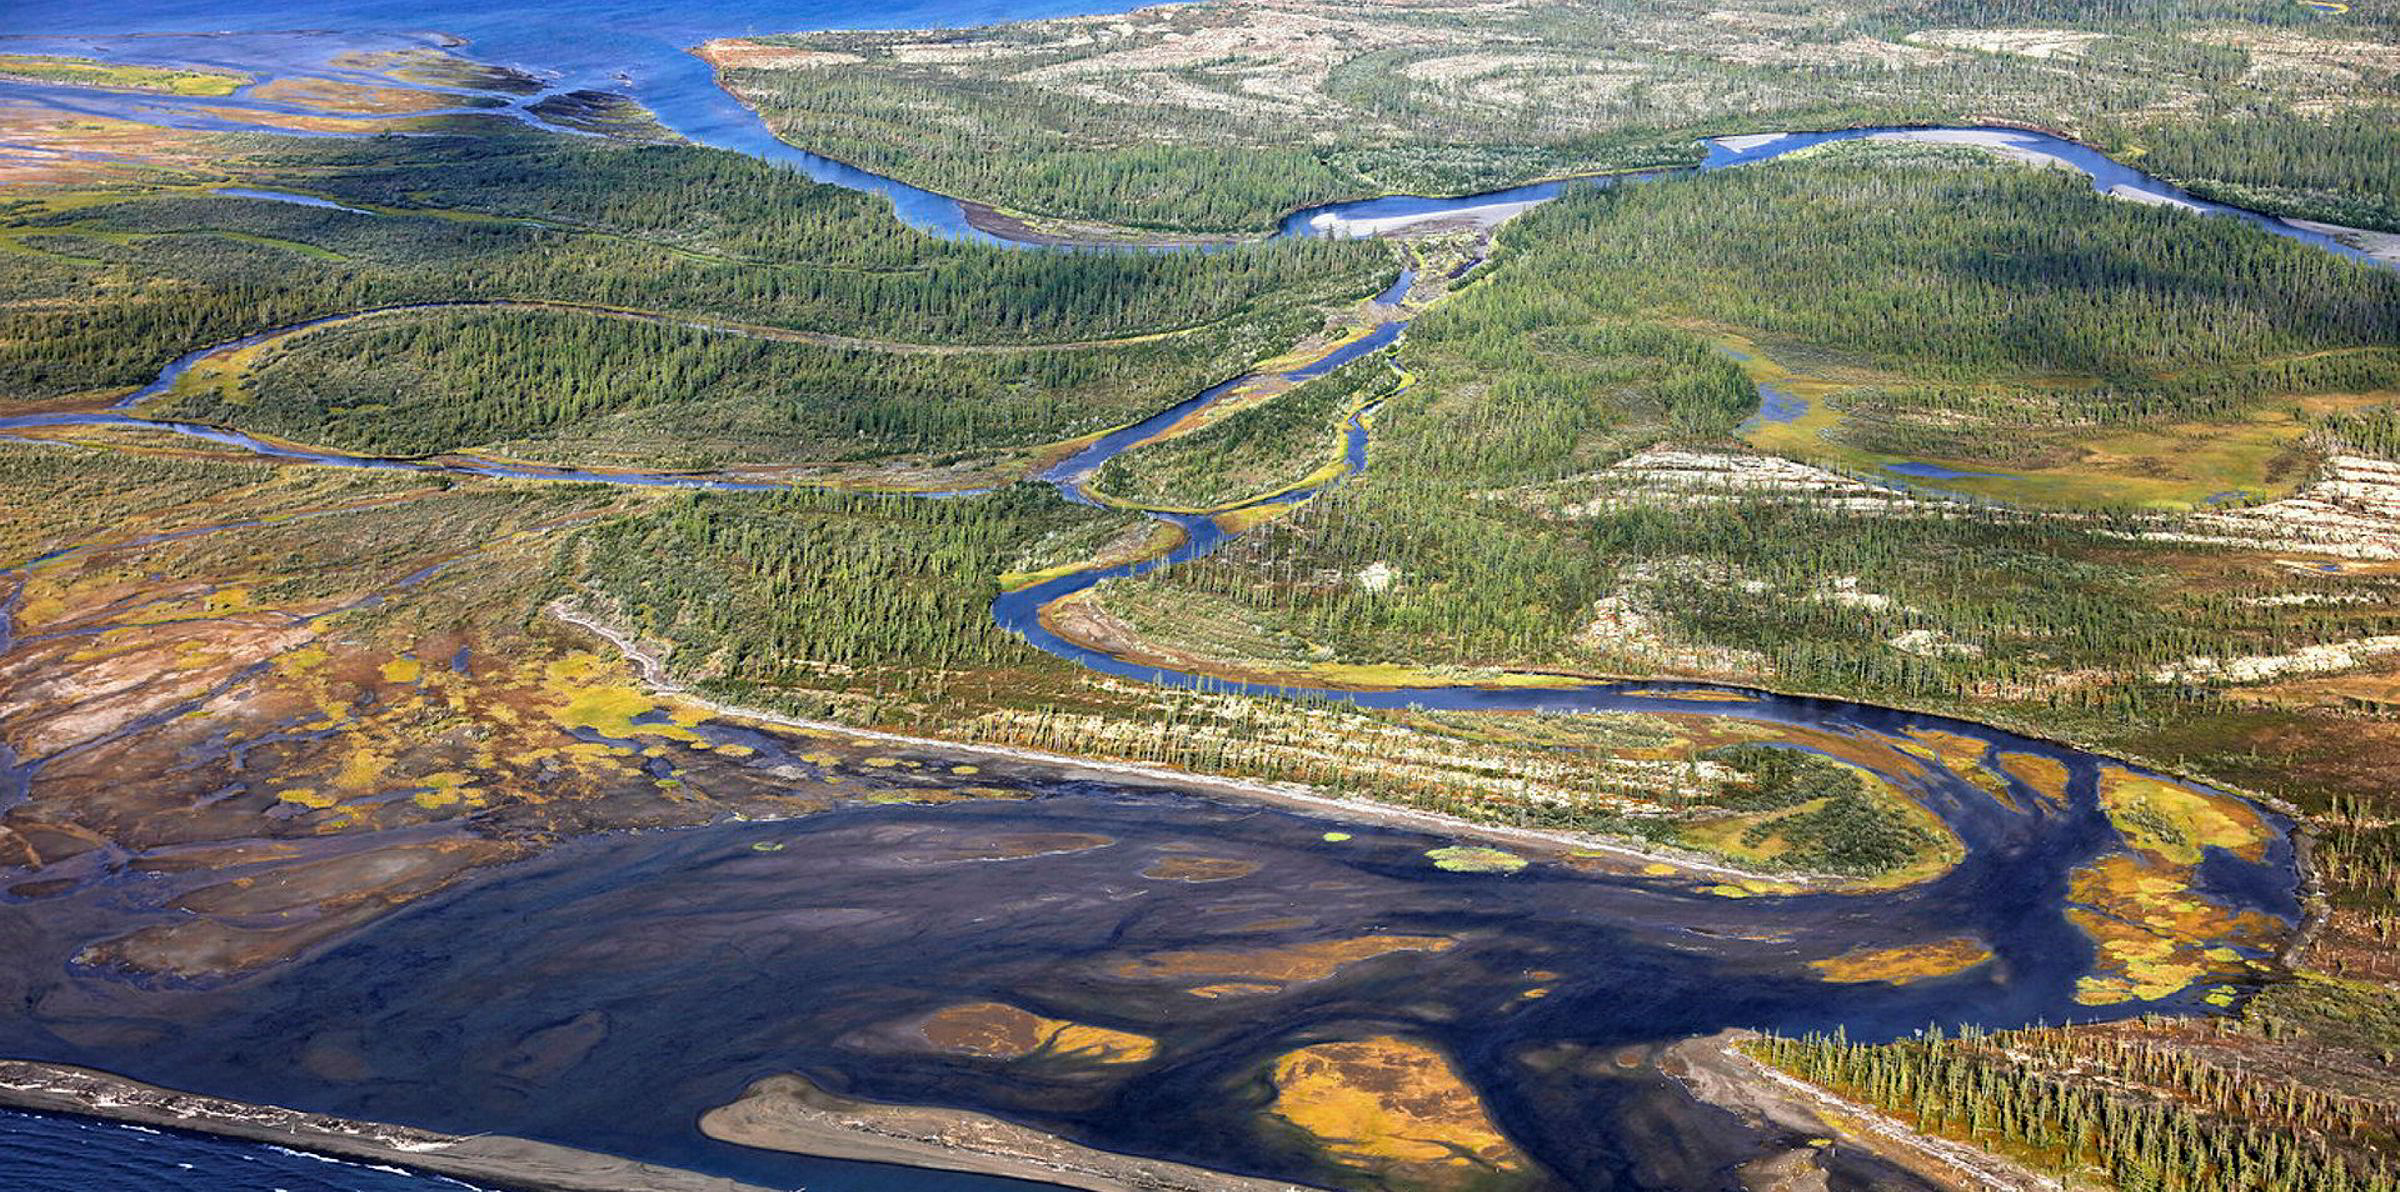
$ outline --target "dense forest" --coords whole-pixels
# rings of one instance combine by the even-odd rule
[[[1061,502],[1046,485],[1017,485],[984,495],[933,500],[802,491],[773,494],[690,494],[639,516],[614,521],[585,533],[566,579],[581,585],[598,607],[647,638],[675,643],[671,661],[679,675],[706,681],[710,689],[739,696],[774,687],[788,701],[812,686],[827,684],[906,697],[939,690],[939,673],[998,664],[1060,666],[995,625],[989,609],[1003,573],[1025,567],[1024,547],[1046,539],[1069,541],[1136,522],[1132,515]],[[902,669],[934,681],[878,681],[873,675]]]
[[[718,58],[721,78],[788,141],[928,187],[1043,215],[1153,228],[1256,232],[1294,208],[1374,193],[1465,194],[1538,178],[1694,163],[1702,136],[1863,125],[2006,121],[2056,129],[2110,146],[2219,196],[2282,213],[2379,225],[2399,198],[2386,165],[2400,92],[2385,54],[2395,18],[2372,4],[2334,15],[2284,0],[2143,3],[2138,0],[1912,0],[1835,9],[1718,9],[1703,19],[1622,0],[1431,10],[1260,1],[956,30],[809,34],[749,40],[792,53]]]
[[[1397,382],[1386,357],[1375,354],[1238,410],[1196,431],[1145,445],[1112,457],[1091,477],[1090,488],[1105,497],[1151,508],[1213,508],[1297,484],[1344,450],[1342,429],[1350,414],[1393,388]]]
[[[2111,203],[2073,178],[1938,153],[1860,148],[1761,168],[1572,197],[1505,228],[1490,275],[1417,321],[1400,350],[1419,384],[1380,411],[1370,472],[1210,558],[1135,581],[1214,606],[1346,661],[1562,666],[1625,674],[1670,667],[1913,702],[2012,698],[2048,709],[2133,710],[2184,697],[2149,676],[2191,655],[2265,655],[2389,631],[2381,603],[2309,607],[2256,599],[2288,582],[2276,574],[2225,570],[2204,546],[2141,545],[2142,518],[2111,513],[2042,521],[1998,509],[1868,500],[1863,508],[1738,486],[1684,499],[1603,470],[1648,444],[1719,442],[1757,403],[1740,369],[1681,323],[1764,325],[1916,375],[2043,380],[2042,402],[1984,408],[1982,435],[2233,408],[2288,391],[2391,383],[2397,280],[2237,225]],[[1958,384],[1885,394],[1895,406],[1919,401],[1955,421],[1976,407],[1940,404]],[[2100,372],[2103,383],[2059,384],[2050,369]],[[1393,577],[1377,587],[1353,579],[1371,567]]]
[[[1921,1038],[1882,1044],[1851,1043],[1841,1036],[1765,1037],[1742,1046],[1769,1064],[1886,1111],[1923,1132],[1970,1141],[2023,1160],[2043,1172],[2070,1178],[2098,1177],[2119,1192],[2390,1192],[2400,1181],[2385,1161],[2334,1142],[2356,1142],[2361,1103],[2282,1081],[2258,1081],[2169,1052],[2134,1057],[2112,1056],[2108,1067],[2166,1087],[2101,1083],[2084,1071],[2095,1057],[2068,1032],[2032,1031],[1946,1037],[1936,1028]]]
[[[1652,311],[1793,336],[1933,378],[1972,378],[2006,371],[2081,374],[2143,386],[2165,371],[2202,369],[2269,356],[2400,342],[2400,274],[2361,266],[2236,224],[2096,197],[2084,180],[2063,171],[2019,168],[1971,150],[1893,152],[1853,143],[1818,151],[1813,160],[1598,191],[1545,215],[1543,232],[1568,245],[1514,269],[1559,269],[1605,279],[1603,307],[1624,315]]]
[[[2271,106],[2214,111],[2206,121],[2151,124],[2104,134],[2104,142],[2139,150],[2138,164],[2209,198],[2235,205],[2361,228],[2400,231],[2400,108],[2357,110],[2310,116]]]
[[[760,332],[573,310],[438,308],[401,312],[310,331],[273,347],[238,391],[203,387],[161,407],[162,412],[354,451],[411,456],[480,445],[520,444],[546,459],[578,456],[578,446],[649,442],[660,452],[704,446],[724,459],[775,462],[846,459],[1030,445],[1067,438],[1147,414],[1213,382],[1225,358],[1266,350],[1276,336],[1296,336],[1311,319],[1305,315],[1103,348],[909,352],[773,339]]]
[[[166,194],[51,206],[33,197],[0,206],[0,235],[22,249],[0,283],[0,392],[22,399],[137,385],[180,352],[311,317],[407,302],[510,299],[598,305],[889,339],[978,344],[1054,343],[1158,333],[1231,320],[1274,319],[1300,304],[1364,295],[1392,273],[1390,256],[1374,244],[1287,241],[1208,253],[1033,253],[938,240],[897,225],[878,201],[728,153],[673,146],[631,148],[510,132],[482,136],[378,139],[279,149],[250,181],[405,209],[383,217],[255,199]]]

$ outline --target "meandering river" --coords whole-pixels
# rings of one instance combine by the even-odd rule
[[[1101,581],[1198,558],[1229,536],[1214,517],[1159,511],[1187,535],[1166,557],[1063,576],[998,598],[994,619],[1049,652],[1125,680],[1270,698],[1302,696],[1384,708],[1655,712],[1798,725],[1887,751],[1947,733],[2008,782],[2004,798],[1943,762],[1886,773],[1958,834],[1965,859],[1938,879],[1903,891],[1725,896],[1685,877],[1606,874],[1555,858],[1511,875],[1445,873],[1425,861],[1447,834],[1358,824],[1145,785],[1020,773],[1043,797],[1011,803],[852,808],[795,821],[577,840],[405,912],[330,951],[223,990],[141,990],[68,973],[66,959],[29,942],[0,978],[0,994],[37,1012],[0,1022],[0,1053],[91,1064],[171,1086],[449,1130],[515,1133],[788,1187],[965,1189],[996,1181],[794,1158],[707,1141],[691,1122],[776,1071],[836,1073],[873,1097],[984,1107],[1103,1146],[1247,1171],[1289,1173],[1292,1154],[1254,1128],[1259,1072],[1280,1052],[1316,1040],[1398,1032],[1441,1043],[1527,1152],[1570,1187],[1677,1188],[1706,1185],[1761,1142],[1643,1066],[1659,1044],[1732,1026],[1895,1036],[1930,1023],[2003,1026],[2200,1005],[2201,990],[2097,1009],[2075,998],[2094,947],[2060,911],[2072,874],[2120,845],[2096,795],[2117,764],[2067,747],[1943,717],[1704,685],[1647,683],[1340,691],[1232,682],[1121,659],[1056,635],[1040,610]],[[555,70],[568,82],[617,76],[678,132],[890,196],[901,219],[942,235],[976,235],[952,200],[822,161],[776,142],[678,47],[714,34],[818,25],[960,23],[1079,10],[1073,4],[730,14],[722,6],[579,8],[569,28],[641,29],[641,37],[584,46],[526,9],[434,2],[408,19],[468,34],[480,53]],[[966,999],[1000,999],[1158,1039],[1161,1058],[1106,1088],[896,1046],[890,1024]],[[1365,964],[1258,999],[1210,999],[1126,975],[1128,962],[1177,950],[1275,947],[1396,932],[1450,940],[1441,954]],[[145,420],[132,408],[205,358],[307,328],[303,324],[192,353],[116,411],[0,418],[0,431],[130,423],[307,464],[716,488],[773,487],[748,478],[688,473],[592,472],[465,458],[393,460],[268,441],[220,428]],[[1700,170],[1729,169],[1837,138],[1966,139],[2084,171],[2097,189],[2218,211],[2332,252],[2363,255],[2314,231],[2201,202],[2070,141],[2016,129],[1882,129],[1718,139]],[[1967,934],[1987,943],[1993,962],[1921,984],[1827,983],[1807,965],[1835,953]],[[2292,846],[2271,816],[2272,834],[2251,860],[2213,851],[2193,878],[2219,905],[2291,923],[2299,916]],[[1571,184],[1554,182],[1462,199],[1382,198],[1293,214],[1281,235],[1343,234],[1548,200]],[[1092,470],[1229,391],[1231,381],[1102,439],[1044,475],[1069,500]],[[45,1187],[32,1145],[69,1127],[57,1118],[37,1130],[0,1130],[0,1179]],[[718,721],[700,731],[754,751],[760,767],[805,765],[799,739]],[[1195,854],[1256,867],[1241,880],[1195,883],[1145,877],[1160,858]],[[153,6],[144,27],[213,28],[257,19],[198,2]],[[1398,317],[1294,373],[1304,377],[1391,346],[1406,326]],[[241,38],[159,42],[196,64],[239,65]],[[344,27],[388,28],[387,6],[348,2],[311,18]],[[160,1145],[155,1187],[226,1187],[221,1175],[175,1175],[178,1141]],[[52,12],[38,48],[71,47],[98,22]],[[1080,839],[1089,846],[1008,858],[1007,840]],[[1349,426],[1348,469],[1370,465],[1369,420]],[[1844,1157],[1846,1179],[1888,1176],[1866,1158]],[[2027,767],[2055,767],[2063,786],[2028,781]]]

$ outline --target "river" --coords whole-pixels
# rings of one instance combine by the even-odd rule
[[[1929,1023],[2004,1026],[2131,1013],[2150,1004],[2092,1010],[2073,1000],[2092,946],[2059,912],[2069,874],[2115,843],[2094,796],[2106,759],[1971,724],[1857,705],[1682,683],[1332,692],[1235,683],[1133,663],[1062,639],[1040,623],[1040,608],[1104,579],[1196,558],[1228,537],[1213,518],[1162,512],[1188,539],[1166,558],[1061,577],[999,598],[994,617],[1038,646],[1103,673],[1163,685],[1393,707],[1667,712],[1796,724],[1886,745],[1932,730],[1982,742],[1986,757],[2048,758],[2072,775],[2059,801],[2021,781],[2000,801],[1943,765],[1902,781],[1960,835],[1967,859],[1941,879],[1903,892],[1722,898],[1684,881],[1595,874],[1556,860],[1505,878],[1434,871],[1423,858],[1448,835],[1350,823],[1137,785],[1053,778],[1027,803],[844,810],[789,823],[580,839],[409,910],[331,951],[225,990],[137,990],[59,976],[66,958],[26,950],[1,991],[41,1012],[0,1025],[0,1051],[104,1067],[162,1084],[436,1129],[504,1131],[787,1187],[962,1190],[998,1181],[793,1158],[708,1141],[691,1122],[762,1075],[838,1072],[880,1098],[985,1106],[1112,1148],[1271,1173],[1289,1159],[1254,1133],[1244,1091],[1279,1050],[1348,1032],[1401,1031],[1443,1043],[1512,1135],[1572,1187],[1693,1187],[1754,1151],[1757,1141],[1642,1068],[1564,1082],[1526,1068],[1529,1055],[1612,1055],[1734,1025],[1890,1037]],[[722,5],[531,8],[437,2],[408,8],[406,24],[466,34],[478,55],[557,72],[563,85],[624,83],[678,132],[890,196],[901,219],[938,234],[977,237],[952,200],[840,167],[777,143],[680,48],[714,34],[816,27],[957,24],[1085,10],[1073,5],[939,5],[731,10]],[[156,1188],[457,1186],[226,1143],[22,1115],[0,1120],[0,1180],[25,1188]],[[1105,1092],[892,1048],[888,1023],[969,996],[992,997],[1139,1031],[1161,1041],[1164,1059]],[[1179,949],[1271,945],[1407,930],[1454,941],[1438,961],[1367,965],[1270,1002],[1209,1004],[1113,976],[1129,958]],[[1918,130],[1785,134],[1711,141],[1706,170],[1746,164],[1835,138],[1978,139],[2085,171],[2100,191],[2190,199],[2080,146],[2021,129]],[[1932,983],[1828,985],[1805,971],[1808,958],[1965,932],[1989,942],[1996,962]],[[320,464],[654,484],[754,487],[753,481],[690,474],[588,473],[477,460],[388,460],[271,442],[206,426],[144,423],[264,455]],[[1556,197],[1562,182],[1461,199],[1380,198],[1293,214],[1283,234],[1313,234]],[[2212,854],[2199,879],[2226,904],[2296,920],[2292,848],[2280,832],[2255,862]],[[1089,471],[1229,390],[1231,381],[1087,448],[1046,475],[1071,500]],[[168,3],[139,14],[142,29],[229,28],[283,23],[225,3]],[[1257,877],[1219,885],[1149,882],[1142,867],[1193,850],[1258,867]],[[73,49],[108,20],[66,9],[21,24],[29,48]],[[758,751],[759,765],[795,764],[800,745],[773,732],[716,725],[708,731]],[[988,842],[1040,836],[1101,841],[1064,854],[995,862]],[[353,30],[392,27],[390,7],[340,3],[311,10],[310,21]],[[196,64],[243,65],[243,38],[153,42]],[[1387,348],[1405,329],[1396,318],[1300,374]],[[0,428],[140,420],[122,411],[0,419]],[[2357,257],[2327,236],[2235,212],[2269,231]],[[106,1155],[109,1166],[62,1178],[60,1155]],[[1369,464],[1365,419],[1350,426],[1349,469]],[[170,364],[156,389],[225,344]],[[1538,1002],[1525,999],[1530,972],[1552,973]],[[2199,1009],[2197,989],[2162,1006]]]

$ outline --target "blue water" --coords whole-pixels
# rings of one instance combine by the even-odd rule
[[[0,1186],[12,1192],[151,1192],[162,1189],[188,1189],[212,1192],[427,1192],[473,1190],[480,1186],[448,1178],[344,1161],[266,1145],[66,1115],[35,1114],[0,1109]]]
[[[1883,470],[1908,477],[1932,479],[1995,478],[2010,475],[2005,473],[1962,470],[1935,463],[1920,461],[1905,461],[1883,465]]]
[[[363,215],[375,215],[376,213],[317,196],[245,187],[218,187],[212,193],[233,197],[260,199]]]
[[[1738,428],[1747,431],[1765,424],[1778,424],[1795,422],[1807,414],[1811,406],[1807,399],[1775,385],[1763,382],[1755,385],[1761,401],[1759,411]],[[1749,359],[1748,355],[1728,351],[1727,354],[1741,360]]]

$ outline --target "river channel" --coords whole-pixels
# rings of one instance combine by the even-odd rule
[[[2096,1008],[2075,996],[2094,966],[2094,944],[2062,913],[2074,872],[2123,847],[2097,796],[2119,764],[2077,750],[1943,717],[1704,685],[1643,683],[1338,691],[1239,683],[1132,662],[1058,636],[1040,611],[1105,579],[1183,562],[1221,546],[1230,533],[1210,516],[1157,511],[1186,535],[1165,557],[1063,576],[999,597],[993,617],[1043,650],[1120,679],[1264,698],[1315,698],[1386,708],[1672,713],[1798,725],[1882,747],[1948,734],[2007,781],[2005,798],[1944,762],[1884,775],[1939,816],[1964,845],[1964,860],[1935,880],[1895,891],[1726,893],[1684,877],[1603,872],[1558,855],[1508,874],[1444,872],[1425,860],[1452,835],[1263,806],[1149,784],[1017,772],[1035,799],[938,807],[857,807],[786,822],[577,839],[399,914],[335,948],[223,989],[143,988],[75,973],[39,914],[108,915],[107,903],[0,908],[0,940],[13,946],[0,993],[29,1012],[0,1021],[0,1054],[86,1064],[174,1087],[427,1128],[520,1134],[789,1188],[962,1189],[1005,1182],[779,1155],[707,1140],[693,1122],[763,1076],[801,1070],[876,1099],[982,1108],[1101,1147],[1292,1179],[1311,1174],[1289,1139],[1259,1128],[1263,1074],[1278,1055],[1319,1041],[1399,1034],[1432,1042],[1452,1056],[1500,1125],[1559,1187],[1672,1189],[1715,1186],[1765,1143],[1651,1067],[1657,1047],[1731,1027],[1894,1037],[1930,1025],[1999,1027],[2205,1007],[2202,988]],[[1156,1039],[1158,1058],[1104,1081],[1060,1071],[1020,1071],[900,1044],[897,1025],[967,1001],[1000,1001]],[[0,417],[0,430],[138,424],[294,463],[708,488],[774,487],[752,479],[691,473],[589,472],[480,459],[393,460],[268,441],[222,428],[147,420],[134,408],[206,357],[305,330],[304,325],[192,353],[115,411]],[[644,51],[634,91],[681,132],[891,196],[901,219],[941,235],[976,235],[950,200],[762,142],[713,83],[702,96],[686,66]],[[1700,170],[1729,169],[1837,138],[1966,139],[2084,171],[2097,189],[2196,205],[2353,258],[2359,253],[2316,232],[2200,202],[2073,142],[2017,129],[1881,129],[1717,139]],[[1197,950],[1260,952],[1389,934],[1445,940],[1441,951],[1391,955],[1236,998],[1139,975],[1143,958]],[[2298,871],[2283,822],[2261,812],[2270,836],[2250,858],[2215,849],[2191,873],[2195,889],[2224,910],[2296,924]],[[1293,214],[1281,235],[1335,234],[1546,199],[1601,178],[1455,199],[1382,198]],[[1965,935],[1983,942],[1991,961],[1917,983],[1825,981],[1811,961]],[[1083,500],[1082,477],[1232,389],[1232,381],[1098,441],[1044,475],[1067,500]],[[760,767],[804,766],[802,740],[720,721],[702,730],[753,750]],[[1160,860],[1188,855],[1248,868],[1237,880],[1156,880]],[[1397,315],[1294,376],[1388,349],[1406,327]],[[1845,1155],[1835,1165],[1847,1184],[1892,1177],[1869,1157]],[[1370,415],[1349,425],[1348,470],[1370,466]],[[481,44],[495,18],[458,13]],[[646,45],[686,36],[668,21]]]

